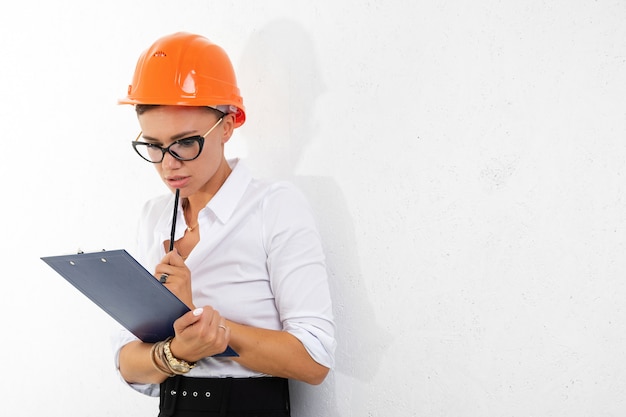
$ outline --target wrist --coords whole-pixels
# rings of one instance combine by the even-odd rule
[[[154,344],[150,352],[152,365],[157,371],[170,377],[176,375],[180,375],[188,373],[195,366],[195,362],[190,362],[178,358],[171,353],[171,346],[172,338],[169,338],[164,341],[161,341]]]
[[[170,337],[169,340],[169,347],[171,355],[176,359],[183,360],[189,363],[195,363],[195,361],[189,360],[187,355],[183,353],[185,350],[183,345],[180,340],[175,337]]]
[[[185,360],[178,357],[173,354],[172,349],[172,343],[174,340],[174,338],[169,338],[163,342],[163,354],[167,367],[172,373],[177,374],[185,374],[189,372],[196,364],[195,362]]]
[[[150,359],[153,366],[158,372],[165,375],[169,377],[176,376],[169,368],[165,359],[163,348],[165,341],[160,341],[153,345],[150,351]]]

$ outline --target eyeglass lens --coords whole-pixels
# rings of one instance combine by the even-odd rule
[[[201,136],[182,139],[173,143],[167,148],[163,148],[157,145],[143,142],[135,142],[134,147],[141,157],[154,163],[161,162],[164,156],[165,152],[169,152],[173,157],[179,160],[192,160],[196,158],[201,151]]]

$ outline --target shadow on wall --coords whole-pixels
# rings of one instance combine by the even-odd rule
[[[367,384],[379,370],[380,359],[390,343],[389,333],[376,323],[373,308],[362,282],[353,221],[342,191],[332,177],[312,176],[295,176],[295,170],[301,156],[316,135],[315,102],[325,89],[317,63],[313,42],[304,29],[293,21],[283,19],[271,22],[254,34],[247,44],[239,66],[239,81],[245,99],[251,133],[246,143],[248,154],[246,162],[258,176],[291,180],[306,194],[315,212],[326,251],[330,282],[330,288],[333,299],[338,341],[335,370],[319,388],[312,388],[300,383],[291,384],[295,416],[338,416],[341,409],[352,409],[352,401],[357,399],[350,392],[356,386],[342,376]]]

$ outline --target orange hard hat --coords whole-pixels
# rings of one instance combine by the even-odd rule
[[[231,61],[223,49],[202,36],[183,32],[179,32],[159,38],[151,47],[142,53],[137,63],[132,83],[128,88],[127,97],[119,100],[120,104],[178,105],[185,106],[209,106],[235,114],[235,127],[241,126],[245,121],[245,110]]]

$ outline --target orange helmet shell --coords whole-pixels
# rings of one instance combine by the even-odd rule
[[[245,110],[231,61],[223,49],[202,36],[183,32],[179,32],[159,38],[151,47],[142,53],[137,63],[132,83],[128,88],[128,96],[117,101],[121,104],[134,104],[197,106],[208,106],[213,107],[229,105],[235,115],[235,127],[241,126],[245,121]]]

